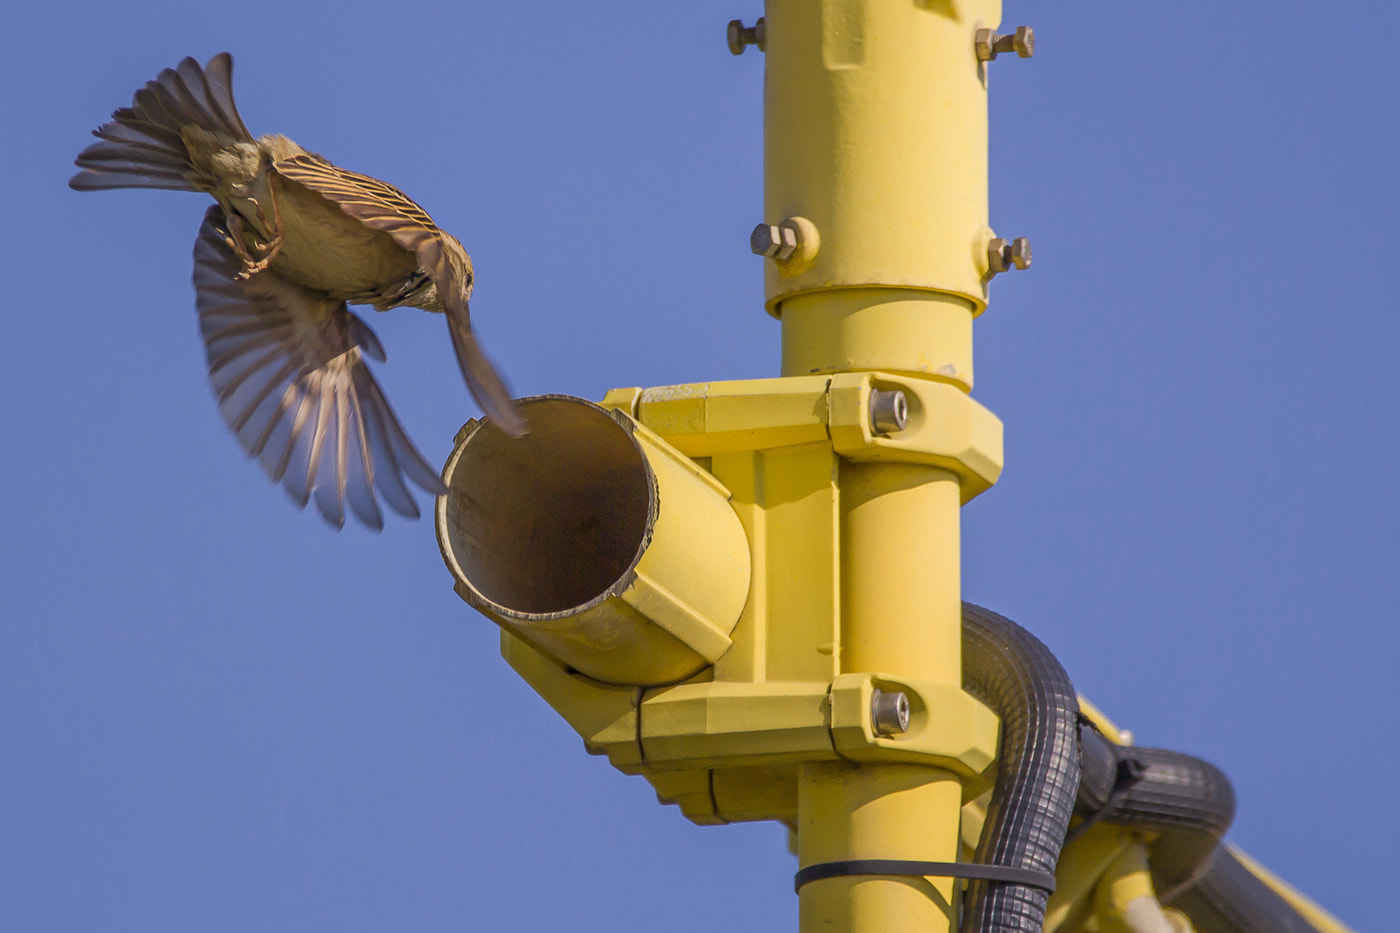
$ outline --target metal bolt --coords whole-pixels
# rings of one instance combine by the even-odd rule
[[[754,45],[761,51],[766,50],[766,23],[764,17],[760,17],[752,27],[745,27],[741,20],[733,20],[729,22],[727,29],[727,37],[729,49],[733,55],[741,55],[747,46]]]
[[[889,736],[908,732],[910,718],[910,707],[907,695],[903,692],[887,692],[876,689],[872,691],[871,712],[873,732],[881,736]]]
[[[902,390],[893,390],[887,391],[871,389],[869,401],[869,415],[872,432],[881,435],[888,435],[903,431],[907,426],[908,410],[906,396]]]
[[[992,29],[984,28],[976,30],[974,44],[978,61],[993,61],[999,54],[1014,52],[1021,58],[1031,58],[1034,53],[1035,42],[1033,28],[1026,26],[1020,26],[1011,35],[997,35]]]
[[[1001,238],[992,239],[988,246],[988,259],[989,275],[995,275],[1007,271],[1013,267],[1023,270],[1029,267],[1032,261],[1032,253],[1029,240],[1025,237],[1018,237],[1011,241]]]
[[[797,231],[792,225],[772,225],[760,223],[752,231],[750,239],[751,250],[754,254],[768,257],[777,262],[786,261],[795,254],[800,243]]]

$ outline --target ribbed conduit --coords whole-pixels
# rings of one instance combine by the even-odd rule
[[[1221,770],[1198,758],[1161,749],[1118,746],[1110,743],[1086,722],[1079,727],[1081,782],[1075,812],[1083,818],[1159,833],[1150,850],[1150,863],[1157,896],[1163,901],[1192,884],[1208,867],[1213,854],[1233,819],[1236,800],[1229,780]]]
[[[1186,913],[1198,933],[1317,933],[1317,928],[1271,888],[1246,868],[1226,847],[1222,846],[1195,884],[1176,895],[1168,904]]]
[[[1082,818],[1070,838],[1099,821],[1157,833],[1148,859],[1160,900],[1187,914],[1199,933],[1316,933],[1316,928],[1219,843],[1234,817],[1235,797],[1227,777],[1215,766],[1188,755],[1160,749],[1119,746],[1110,742],[1078,715],[1078,700],[1071,681],[1051,652],[1029,632],[995,612],[963,603],[963,688],[998,714],[1001,721],[998,773],[975,861],[1054,873],[1072,812]],[[1039,887],[974,880],[968,884],[960,933],[1041,933],[1048,894]]]
[[[1001,727],[997,777],[975,858],[978,863],[1010,866],[1054,873],[1075,801],[1080,778],[1076,734],[1078,699],[1069,677],[1049,649],[1027,631],[1001,615],[965,602],[963,606],[963,688],[998,715]],[[1049,893],[1038,887],[999,882],[971,881],[967,887],[960,930],[964,933],[1041,933]]]

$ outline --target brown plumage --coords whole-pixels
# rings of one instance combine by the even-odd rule
[[[143,187],[207,192],[218,202],[207,210],[193,253],[196,299],[212,382],[224,418],[244,446],[302,507],[313,497],[323,517],[340,528],[346,505],[369,527],[383,527],[375,490],[396,511],[413,518],[420,514],[403,478],[438,496],[446,492],[438,476],[410,442],[362,357],[385,358],[372,330],[346,306],[366,303],[381,311],[405,305],[445,314],[459,363],[473,395],[491,420],[513,435],[523,434],[526,427],[503,383],[478,346],[468,320],[473,273],[470,257],[456,239],[440,229],[421,207],[388,183],[342,169],[279,134],[253,138],[237,113],[231,90],[232,57],[222,52],[202,68],[190,57],[138,90],[131,105],[93,132],[100,140],[80,153],[70,186],[78,190]]]

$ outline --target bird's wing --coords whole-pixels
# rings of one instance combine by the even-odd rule
[[[339,528],[344,523],[346,502],[363,523],[378,530],[384,524],[374,490],[398,513],[415,518],[420,512],[404,482],[404,476],[436,496],[447,492],[437,473],[413,446],[362,358],[362,352],[382,361],[384,351],[370,328],[338,301],[264,271],[239,280],[243,265],[232,249],[223,210],[216,206],[208,210],[195,245],[193,278],[201,331],[206,347],[210,377],[223,417],[246,450],[302,507],[313,497],[322,516]]]
[[[340,168],[315,155],[305,154],[277,161],[272,167],[282,176],[317,193],[336,204],[347,215],[392,237],[400,246],[414,253],[423,271],[432,279],[444,309],[460,368],[475,399],[493,422],[515,437],[524,434],[527,428],[506,386],[481,349],[470,327],[469,307],[465,297],[471,274],[469,269],[459,271],[446,257],[443,240],[447,236],[421,206],[395,187],[377,179]]]

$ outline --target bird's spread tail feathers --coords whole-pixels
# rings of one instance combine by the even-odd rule
[[[463,374],[473,396],[491,421],[512,437],[519,437],[529,432],[528,427],[509,391],[495,368],[486,357],[474,335],[457,312],[452,303],[448,303],[447,314],[451,339]]]
[[[166,69],[135,93],[132,106],[115,110],[112,120],[92,132],[100,140],[84,150],[75,161],[81,170],[68,183],[74,190],[94,190],[116,188],[154,188],[178,190],[200,190],[181,129],[190,125],[233,142],[253,140],[236,109],[231,88],[232,59],[228,53],[219,53],[203,68],[192,58],[185,58],[175,69]]]

